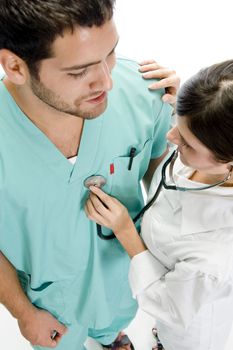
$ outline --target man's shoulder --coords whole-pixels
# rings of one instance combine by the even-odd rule
[[[117,58],[115,67],[114,67],[112,75],[113,75],[113,80],[120,85],[121,81],[129,80],[128,81],[133,83],[133,81],[138,80],[141,84],[145,84],[143,82],[142,74],[139,71],[140,66],[138,62],[135,60],[120,56],[117,57]]]
[[[141,101],[147,101],[147,102],[156,100],[158,104],[162,104],[161,98],[164,93],[164,89],[154,90],[149,90],[148,87],[152,81],[156,81],[156,79],[151,80],[147,80],[142,77],[142,73],[139,72],[140,64],[135,60],[124,57],[117,57],[117,61],[116,65],[113,70],[112,75],[114,84],[113,89],[113,93],[120,93],[125,95],[128,99],[132,100],[137,101],[139,96]]]
[[[129,69],[137,73],[140,66],[138,62],[136,60],[128,58],[128,57],[118,55],[116,61],[116,69],[120,70]]]

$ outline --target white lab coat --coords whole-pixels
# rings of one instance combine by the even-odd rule
[[[233,321],[233,187],[225,187],[220,186],[202,191],[183,192],[163,189],[156,202],[145,214],[142,223],[142,236],[149,250],[137,255],[132,259],[129,276],[130,282],[134,297],[137,298],[140,308],[155,317],[160,339],[166,350],[223,350]],[[192,187],[201,185],[188,179],[192,172],[190,168],[184,167],[178,159],[175,166],[175,182],[181,186]],[[154,193],[160,179],[161,167],[156,173],[153,178],[149,196]]]

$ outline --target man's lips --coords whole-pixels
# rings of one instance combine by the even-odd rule
[[[107,95],[107,93],[106,92],[102,92],[101,94],[94,98],[93,98],[86,100],[86,102],[96,104],[98,104],[104,101]]]

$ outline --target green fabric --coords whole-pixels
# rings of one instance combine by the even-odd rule
[[[98,118],[85,122],[77,163],[73,166],[37,127],[25,116],[15,103],[1,81],[0,86],[0,249],[16,268],[29,297],[36,306],[49,310],[60,320],[66,324],[79,324],[86,328],[103,329],[114,323],[118,319],[117,327],[121,327],[133,317],[136,311],[136,304],[131,295],[128,283],[128,274],[129,258],[116,240],[104,241],[96,235],[96,225],[87,219],[83,209],[88,193],[83,184],[84,179],[94,174],[101,174],[107,178],[106,192],[115,196],[127,206],[133,217],[143,205],[142,195],[139,182],[146,170],[151,158],[159,157],[164,151],[166,146],[165,135],[169,127],[171,110],[170,106],[162,104],[161,97],[163,91],[151,92],[147,89],[148,81],[144,81],[138,71],[138,66],[135,62],[120,58],[113,72],[114,88],[109,95],[109,103],[106,112]],[[129,154],[131,146],[138,150],[131,171],[128,170]],[[131,309],[131,314],[119,321],[122,310]],[[114,174],[110,175],[110,166],[114,163]]]

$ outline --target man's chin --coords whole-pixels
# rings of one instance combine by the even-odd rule
[[[105,111],[107,107],[107,100],[104,101],[104,102],[90,109],[84,109],[80,108],[75,110],[63,109],[56,109],[66,114],[85,119],[89,120],[94,119],[102,115]]]
[[[80,116],[84,119],[94,119],[102,115],[105,111],[107,107],[107,100],[105,100],[105,101],[94,108],[88,111],[82,112],[84,113]]]

